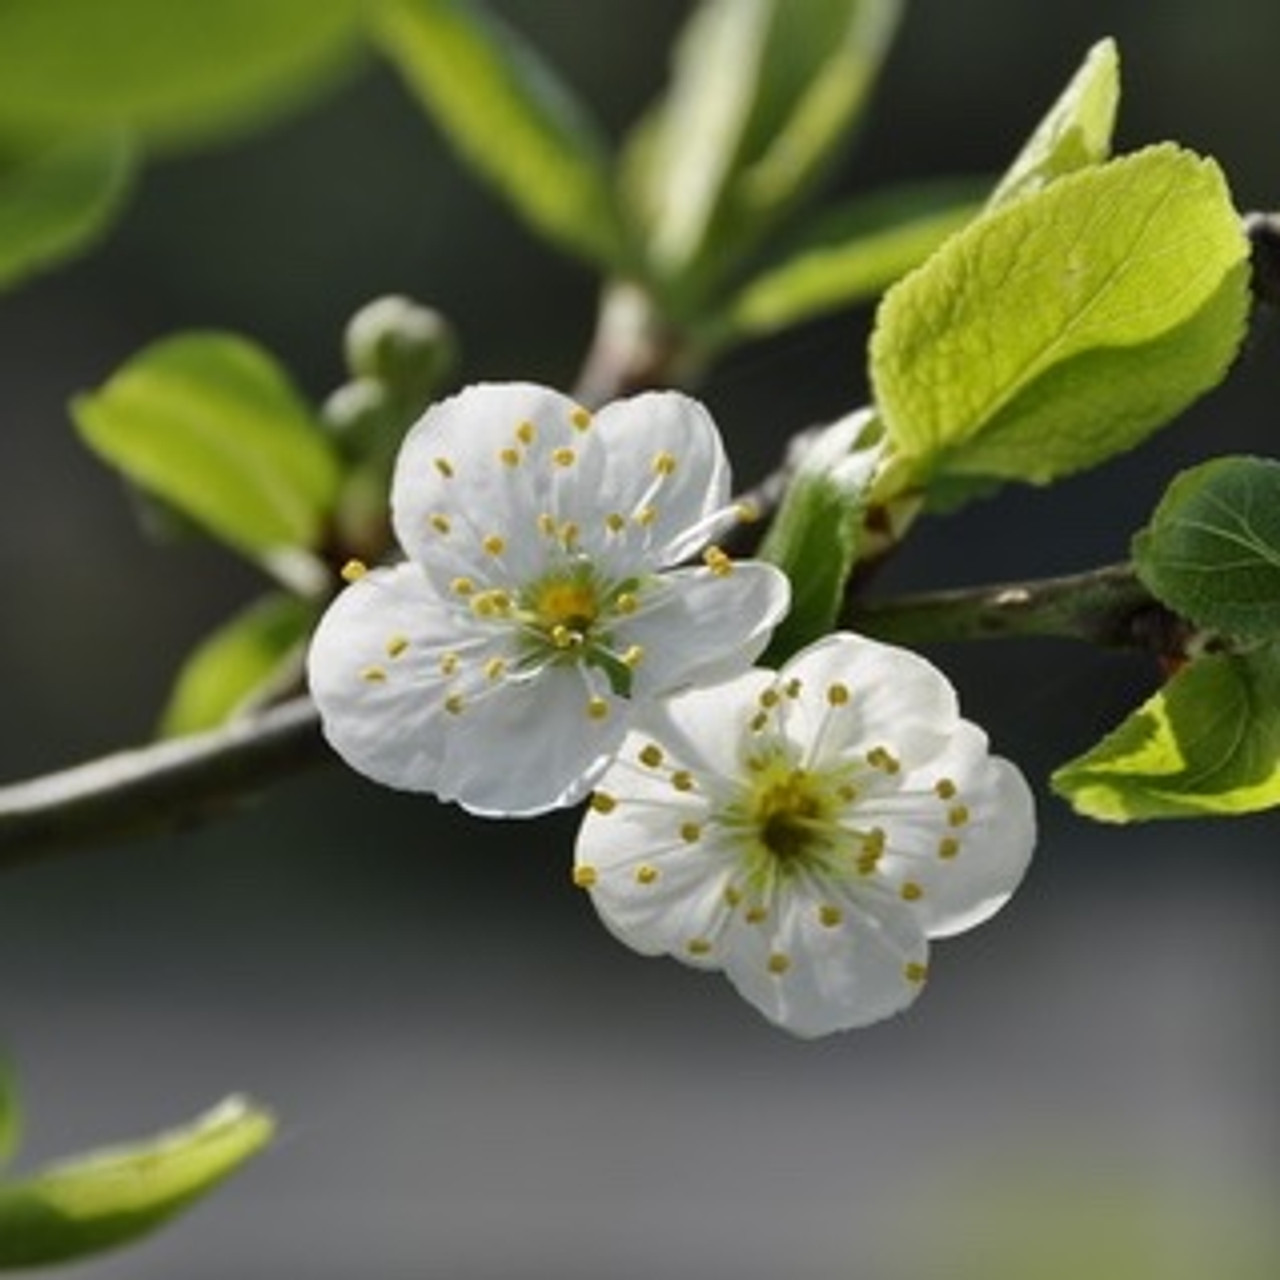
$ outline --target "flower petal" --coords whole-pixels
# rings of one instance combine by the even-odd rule
[[[391,569],[373,569],[341,592],[323,616],[310,644],[307,676],[329,743],[354,769],[388,786],[417,791],[433,791],[444,747],[448,682],[440,666],[445,655],[484,645],[484,636],[461,633],[455,611],[441,605],[431,585],[414,564],[403,564]]]
[[[943,750],[959,719],[957,697],[947,678],[927,660],[910,651],[848,633],[835,633],[800,650],[779,672],[779,683],[800,682],[800,697],[789,701],[784,731],[793,742],[807,746],[816,757],[808,763],[818,766],[880,747],[887,750],[907,768]],[[848,699],[834,714],[828,693],[837,685],[847,691]]]
[[[961,721],[945,753],[903,781],[900,795],[867,804],[867,819],[881,824],[888,834],[886,854],[880,869],[888,879],[916,885],[914,907],[926,933],[933,938],[950,936],[972,928],[994,915],[1010,897],[1027,871],[1036,838],[1034,799],[1025,778],[1011,762],[988,754],[986,736],[977,726]]]
[[[597,413],[594,426],[604,455],[596,501],[600,509],[628,517],[627,543],[636,550],[643,548],[642,562],[655,567],[678,562],[709,540],[706,531],[693,533],[709,516],[727,506],[730,494],[730,470],[718,429],[706,409],[698,401],[675,391],[653,391],[610,403]]]
[[[447,726],[434,788],[441,799],[455,801],[467,810],[482,816],[529,816],[572,804],[583,797],[606,768],[627,728],[626,703],[610,702],[611,713],[597,720],[587,713],[592,692],[575,666],[549,666],[531,677],[503,679],[467,698]]]
[[[570,397],[532,383],[479,383],[431,406],[406,436],[396,463],[391,496],[393,526],[405,554],[422,565],[443,594],[454,578],[486,572],[485,539],[496,535],[503,542],[507,575],[524,581],[539,572],[547,559],[547,537],[539,519],[549,516],[559,523],[574,517],[560,508],[573,505],[565,491],[596,492],[600,462],[594,449],[580,448],[582,411]]]
[[[737,990],[769,1019],[799,1036],[813,1037],[867,1025],[903,1010],[922,990],[928,946],[918,922],[904,904],[886,900],[869,909],[865,901],[840,896],[829,886],[809,886],[806,892],[791,892],[760,926],[737,917],[726,942],[725,972]]]
[[[673,570],[644,584],[639,611],[617,629],[625,645],[638,644],[647,656],[636,670],[634,692],[638,698],[656,697],[691,683],[710,683],[736,675],[752,663],[766,646],[774,626],[785,615],[790,599],[789,581],[781,571],[761,561],[736,562],[729,574],[717,574],[708,569]]]

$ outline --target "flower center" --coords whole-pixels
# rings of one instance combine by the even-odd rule
[[[599,601],[593,583],[579,578],[560,579],[554,578],[543,583],[535,589],[531,603],[531,610],[536,619],[536,625],[560,647],[567,647],[574,643],[582,643],[599,616]],[[561,644],[555,637],[568,637],[568,644]]]
[[[781,773],[760,779],[748,805],[749,819],[764,847],[782,863],[793,863],[829,845],[831,828],[836,809],[833,798],[815,775],[801,768],[792,767]]]

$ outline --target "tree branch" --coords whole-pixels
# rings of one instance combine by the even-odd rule
[[[320,732],[317,712],[305,696],[212,731],[113,754],[73,768],[0,788],[0,870],[52,854],[190,826],[229,811],[276,781],[332,758]]]

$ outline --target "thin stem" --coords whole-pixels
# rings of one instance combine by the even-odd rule
[[[32,861],[54,853],[174,830],[221,815],[275,782],[332,758],[323,740],[315,707],[304,696],[209,732],[115,753],[82,765],[0,788],[0,869]]]
[[[1138,579],[1132,565],[1126,563],[1048,579],[947,590],[883,600],[851,601],[841,621],[865,634],[904,645],[953,640],[960,641],[1029,636],[1071,638],[1104,647],[1134,648],[1170,658],[1180,656],[1188,636],[1187,624],[1154,600]]]

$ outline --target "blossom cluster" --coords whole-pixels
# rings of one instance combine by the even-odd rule
[[[869,1023],[910,1004],[926,978],[928,941],[972,927],[995,912],[1017,887],[1035,840],[1031,793],[1015,766],[989,754],[984,733],[961,717],[947,679],[920,656],[847,633],[828,636],[791,657],[779,672],[753,666],[789,605],[788,578],[766,562],[731,559],[713,540],[752,512],[732,500],[728,461],[717,429],[702,405],[678,392],[647,392],[591,413],[561,393],[528,383],[477,384],[429,408],[403,442],[392,483],[392,524],[405,559],[388,567],[347,566],[348,583],[321,620],[308,654],[309,683],[331,745],[355,769],[388,786],[431,793],[483,816],[531,815],[575,803],[594,791],[578,838],[574,874],[610,930],[636,950],[723,971],[743,996],[774,1022],[806,1037]]]

